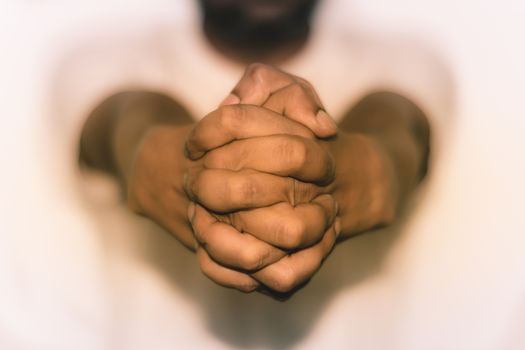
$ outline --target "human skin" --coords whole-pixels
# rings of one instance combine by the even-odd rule
[[[326,116],[319,118],[318,113],[323,107],[312,86],[303,80],[264,65],[251,65],[225,104],[196,124],[174,101],[152,94],[127,94],[115,97],[93,113],[85,127],[82,139],[82,157],[93,166],[116,173],[126,190],[129,208],[158,222],[189,248],[196,251],[202,271],[217,283],[247,292],[259,290],[273,295],[295,291],[309,280],[338,241],[393,222],[399,208],[424,174],[428,149],[428,127],[421,111],[407,100],[389,93],[372,94],[364,99],[346,115],[337,131]],[[100,130],[105,130],[106,142],[100,142]],[[115,105],[120,106],[120,113],[107,112],[115,110]],[[107,160],[99,154],[111,154]]]
[[[396,139],[393,145],[386,134],[379,138],[371,133],[340,131],[335,137],[330,122],[319,123],[320,115],[326,117],[320,100],[310,83],[266,65],[251,65],[228,99],[228,103],[240,103],[237,107],[223,108],[207,116],[197,125],[187,141],[187,152],[192,159],[198,159],[206,150],[203,167],[190,172],[187,191],[200,205],[190,208],[190,218],[200,245],[197,249],[204,273],[220,284],[248,291],[263,287],[281,293],[287,293],[300,287],[315,273],[331,250],[339,233],[341,239],[391,223],[394,219],[399,203],[413,187],[418,179],[417,166],[410,157],[425,158],[424,151],[410,153],[406,143],[402,155],[396,150],[403,142]],[[287,127],[291,121],[284,119],[273,120],[271,110],[306,125],[319,136],[333,136],[322,140],[298,125]],[[252,235],[271,244],[267,245],[252,239]],[[285,129],[288,135],[261,136],[261,134],[283,134]],[[264,176],[253,174],[253,170],[262,171]],[[252,105],[262,105],[265,109],[256,109]],[[396,165],[404,171],[396,174]],[[211,209],[215,214],[206,212],[203,207]],[[248,274],[238,273],[234,269],[240,269]],[[206,181],[212,182],[213,186],[207,187]],[[384,99],[395,97],[383,94]],[[272,177],[268,173],[279,175]]]
[[[281,62],[297,54],[308,40],[310,29],[310,20],[319,1],[313,0],[199,0],[203,21],[203,32],[208,42],[218,53],[222,53],[228,59],[247,64],[254,62]]]

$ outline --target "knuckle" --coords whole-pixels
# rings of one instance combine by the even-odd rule
[[[213,250],[213,237],[215,237],[219,235],[218,228],[216,225],[212,225],[212,226],[206,229],[194,229],[194,234],[197,240],[202,244],[203,248],[203,249],[208,250],[210,255]],[[200,219],[195,219],[195,223],[196,221]]]
[[[255,291],[257,287],[257,285],[255,282],[247,280],[248,281],[243,281],[236,286],[237,289],[242,292],[246,293],[250,293]]]
[[[308,95],[304,86],[296,82],[289,86],[290,93],[294,99],[305,99],[305,98],[309,99],[310,96]]]
[[[259,269],[263,267],[264,262],[265,258],[265,254],[259,249],[252,247],[245,247],[240,253],[241,267],[246,270],[250,271]]]
[[[306,89],[308,89],[312,91],[314,91],[314,89],[313,84],[308,80],[303,78],[299,78],[299,76],[297,79],[302,86]]]
[[[307,183],[300,181],[294,180],[293,193],[294,203],[296,204],[309,203],[315,198],[322,192],[322,188],[312,183]]]
[[[236,177],[229,180],[227,193],[228,193],[233,203],[242,206],[249,206],[254,203],[254,199],[258,192],[258,189],[254,181],[249,177],[242,177],[238,178]]]
[[[293,137],[285,137],[278,145],[276,151],[276,156],[280,159],[286,164],[289,169],[294,170],[301,169],[305,164],[307,160],[307,146],[301,139]]]
[[[250,293],[256,290],[258,283],[254,280],[247,276],[244,276],[236,278],[230,278],[226,280],[217,276],[215,270],[214,272],[213,263],[208,259],[204,258],[204,254],[202,254],[199,260],[199,267],[203,275],[204,275],[217,284],[225,286],[234,288],[245,293]]]
[[[281,244],[283,248],[288,249],[292,249],[298,247],[303,241],[305,234],[306,229],[306,225],[303,221],[296,217],[294,217],[286,220],[282,220],[279,224],[277,230],[276,229],[277,241]]]
[[[235,105],[226,105],[218,108],[217,113],[218,111],[219,123],[222,128],[229,130],[235,130],[239,128],[244,122],[245,118],[245,109],[243,106]]]
[[[288,267],[289,268],[282,268],[276,271],[274,278],[274,282],[273,289],[278,292],[283,293],[289,292],[296,286],[297,282],[297,277],[295,273],[292,269]]]
[[[268,74],[272,68],[269,66],[265,64],[261,63],[251,63],[247,68],[247,74],[253,79],[257,82],[263,82],[267,79],[268,75]]]

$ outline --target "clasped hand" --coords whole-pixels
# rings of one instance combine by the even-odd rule
[[[195,124],[153,126],[145,132],[136,154],[127,184],[128,206],[135,212],[153,220],[170,232],[189,248],[196,250],[203,273],[219,284],[246,292],[257,290],[278,297],[287,297],[306,283],[319,268],[337,241],[391,223],[395,215],[399,189],[393,159],[385,147],[380,136],[340,130],[328,115],[312,86],[304,80],[265,65],[257,64],[248,67],[240,81],[220,107]]]
[[[341,227],[337,215],[338,206],[331,194],[335,171],[335,163],[329,149],[329,142],[322,139],[336,135],[336,125],[326,113],[315,91],[306,81],[264,65],[251,65],[231,94],[219,108],[209,114],[191,131],[185,147],[187,157],[195,162],[184,177],[184,188],[191,201],[188,214],[197,243],[196,250],[203,273],[219,284],[246,292],[257,290],[268,292],[287,293],[303,285],[318,269],[333,247]]]

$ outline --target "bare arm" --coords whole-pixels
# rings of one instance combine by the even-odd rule
[[[334,194],[339,204],[343,225],[343,238],[352,236],[370,229],[390,225],[396,218],[400,209],[426,174],[429,154],[430,129],[426,116],[417,106],[407,99],[397,94],[386,92],[369,94],[356,104],[343,118],[339,125],[338,139],[333,142],[331,148],[337,164],[339,176],[337,177]]]
[[[402,96],[388,92],[378,92],[367,95],[345,115],[339,124],[341,131],[349,133],[362,133],[374,137],[382,144],[384,149],[389,155],[395,166],[396,174],[401,186],[401,199],[405,198],[410,192],[421,180],[425,176],[430,149],[430,127],[427,119],[422,110],[409,100]]]
[[[117,177],[127,192],[128,205],[134,212],[147,216],[169,231],[191,250],[197,249],[202,270],[217,283],[245,291],[268,287],[279,292],[294,291],[312,276],[332,249],[336,237],[344,238],[389,224],[395,219],[398,209],[425,174],[429,145],[429,129],[424,114],[408,100],[392,93],[376,93],[365,98],[349,111],[340,124],[337,136],[332,136],[335,130],[313,89],[307,82],[265,66],[252,66],[235,91],[240,106],[221,107],[195,125],[186,111],[170,98],[154,93],[123,93],[109,98],[91,114],[83,130],[81,141],[81,160],[91,167],[109,172]],[[184,191],[184,174],[188,174],[190,197],[203,207],[192,205]],[[287,207],[288,195],[279,203],[271,205],[281,193],[293,193],[292,206]],[[183,155],[187,138],[186,149],[190,155],[189,160]],[[251,81],[264,82],[268,85],[252,85]],[[263,189],[253,198],[257,185]],[[209,213],[204,208],[214,208],[216,213]],[[298,210],[295,202],[306,204]],[[251,74],[266,79],[250,79]],[[186,215],[187,207],[193,231]],[[229,213],[224,219],[218,213]],[[251,195],[246,202],[243,194]],[[299,179],[291,182],[289,176]],[[247,96],[255,100],[246,102]],[[227,169],[234,171],[230,176]]]
[[[108,172],[126,180],[128,176],[137,149],[143,136],[154,127],[163,126],[170,126],[174,128],[182,128],[194,122],[188,112],[174,100],[163,94],[152,92],[123,92],[111,96],[105,100],[90,113],[82,131],[80,143],[80,160],[90,167]]]
[[[193,250],[194,246],[193,236],[186,218],[186,211],[189,203],[182,189],[183,175],[190,163],[183,155],[184,142],[193,122],[188,112],[172,99],[162,94],[150,92],[125,92],[111,96],[98,106],[89,116],[83,128],[80,143],[80,161],[89,167],[110,173],[117,178],[126,194],[128,205],[135,212],[151,218],[178,238],[183,244]]]

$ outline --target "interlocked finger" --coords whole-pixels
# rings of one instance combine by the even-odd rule
[[[261,240],[254,237],[248,233],[242,233],[238,231],[230,225],[219,221],[202,207],[196,203],[191,223],[196,239],[214,260],[224,266],[247,271],[257,270],[277,261],[286,255],[285,252]]]

